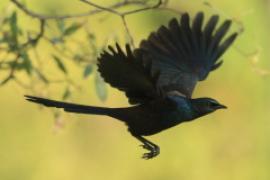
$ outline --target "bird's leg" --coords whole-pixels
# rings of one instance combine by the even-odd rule
[[[145,153],[143,154],[142,158],[145,159],[149,159],[153,158],[158,155],[159,155],[160,151],[159,145],[158,147],[156,144],[155,144],[146,139],[141,136],[138,136],[134,135],[134,137],[143,143],[142,147],[145,149],[149,150],[151,152]]]

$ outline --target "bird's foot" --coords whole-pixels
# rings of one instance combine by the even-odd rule
[[[142,157],[142,158],[147,160],[150,159],[151,159],[157,156],[158,154],[159,156],[160,150],[158,146],[143,145],[141,145],[143,148],[148,150],[151,152],[144,153]]]
[[[147,160],[150,159],[154,158],[155,157],[160,154],[160,150],[159,146],[158,146],[144,138],[144,137],[137,135],[134,134],[132,135],[144,144],[139,146],[141,146],[145,149],[149,151],[149,152],[143,154],[142,158]]]

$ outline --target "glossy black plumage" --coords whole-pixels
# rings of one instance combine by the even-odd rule
[[[26,96],[27,100],[50,107],[62,108],[68,112],[91,114],[106,115],[123,121],[128,127],[129,132],[135,137],[143,143],[143,147],[151,152],[145,153],[143,157],[147,159],[155,157],[159,154],[159,147],[141,136],[152,135],[181,123],[192,120],[215,111],[226,107],[215,100],[210,98],[202,98],[192,99],[191,97],[194,89],[198,81],[204,80],[210,72],[220,67],[223,62],[219,59],[236,38],[237,34],[234,33],[225,38],[231,24],[231,20],[227,20],[217,27],[219,17],[215,15],[210,18],[204,25],[204,14],[199,12],[191,23],[188,13],[182,15],[179,22],[175,18],[170,21],[168,27],[162,26],[155,32],[151,33],[147,39],[142,41],[139,47],[132,51],[128,44],[123,51],[117,43],[115,48],[109,46],[109,50],[102,53],[98,59],[98,69],[104,80],[119,90],[124,91],[131,104],[135,104],[135,106],[120,108],[109,108],[80,105],[62,102],[31,96]]]

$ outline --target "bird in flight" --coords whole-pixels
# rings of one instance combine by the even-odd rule
[[[49,107],[61,108],[68,112],[85,114],[106,115],[122,121],[126,124],[131,135],[143,143],[142,147],[148,151],[142,155],[144,159],[150,159],[157,156],[160,152],[159,146],[148,140],[143,136],[150,136],[177,125],[181,123],[193,120],[213,112],[217,110],[227,108],[212,98],[192,98],[192,94],[197,82],[205,80],[210,72],[220,67],[223,61],[220,58],[237,37],[237,33],[233,33],[227,36],[228,31],[231,25],[231,20],[226,20],[218,27],[219,16],[215,15],[211,16],[208,21],[204,23],[205,18],[203,13],[199,11],[191,22],[190,16],[186,13],[181,16],[179,21],[174,17],[167,26],[161,26],[156,32],[152,32],[146,40],[142,40],[138,48],[131,50],[130,46],[127,44],[124,51],[116,42],[116,48],[109,46],[107,51],[103,52],[98,59],[98,69],[104,80],[112,86],[124,92],[129,100],[131,107],[116,108],[89,106],[57,101],[33,96],[25,96],[27,100],[36,103]]]

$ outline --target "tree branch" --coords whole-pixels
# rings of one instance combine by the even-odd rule
[[[134,40],[131,34],[127,24],[125,16],[121,16],[122,21],[126,32],[128,36],[130,43],[133,48],[135,47],[134,42]]]
[[[86,0],[80,0],[80,1],[89,5],[97,8],[98,9],[112,13],[117,15],[122,16],[120,15],[122,14],[117,11],[109,7],[108,8],[106,7],[101,6],[90,1]],[[130,1],[124,1],[126,3]]]
[[[20,45],[18,52],[15,52],[16,57],[14,61],[12,66],[10,66],[10,71],[8,75],[4,81],[0,82],[2,85],[9,81],[9,79],[15,79],[17,84],[27,87],[21,83],[14,75],[16,70],[23,51],[27,51],[28,48],[35,47],[38,43],[41,38],[44,38],[53,44],[51,41],[44,36],[45,32],[45,25],[48,20],[62,20],[74,18],[88,17],[89,16],[104,12],[107,12],[116,15],[120,17],[125,30],[129,40],[130,45],[134,48],[134,40],[128,25],[127,23],[126,17],[129,15],[149,10],[156,9],[164,10],[173,11],[173,10],[167,8],[167,4],[170,0],[156,0],[156,3],[152,5],[148,5],[148,1],[144,0],[121,0],[121,2],[116,3],[110,6],[105,7],[98,4],[94,3],[90,0],[79,0],[79,1],[87,4],[97,9],[95,9],[87,12],[76,14],[52,15],[48,15],[39,13],[27,8],[20,0],[10,0],[16,7],[30,17],[35,18],[40,22],[39,30],[34,37],[29,36],[28,40]],[[117,9],[123,7],[125,7],[129,5],[138,5],[142,6],[138,9],[122,12]],[[63,55],[66,53],[60,53]],[[68,83],[72,83],[69,80]],[[68,57],[71,58],[73,57]]]
[[[40,21],[40,25],[39,29],[40,28],[39,32],[35,38],[31,38],[26,42],[22,45],[22,48],[25,48],[29,45],[33,45],[35,46],[43,36],[45,32],[45,21],[46,20],[42,19]]]
[[[124,16],[137,13],[144,11],[151,10],[152,9],[156,9],[160,7],[163,3],[162,0],[158,0],[157,3],[152,6],[139,9],[135,10],[122,13],[123,17]]]
[[[66,19],[75,18],[84,17],[97,14],[102,12],[105,11],[99,8],[95,10],[92,10],[88,12],[77,14],[56,15],[46,15],[37,13],[31,10],[30,10],[17,0],[10,0],[10,1],[25,13],[30,16],[34,18],[45,20],[55,19],[59,20]],[[141,1],[123,1],[107,7],[107,9],[115,9],[128,5],[145,5],[145,3]]]
[[[120,17],[122,21],[127,34],[128,35],[131,46],[134,48],[134,41],[129,29],[127,25],[126,19],[125,19],[127,15],[129,15],[153,9],[159,8],[162,4],[163,3],[162,0],[158,0],[156,4],[152,6],[146,7],[143,8],[130,11],[127,11],[122,13],[110,8],[104,7],[92,2],[88,0],[80,0],[80,1],[85,3],[89,5],[97,8],[101,10],[103,10],[116,15]],[[122,1],[126,3],[130,1],[125,1]]]

